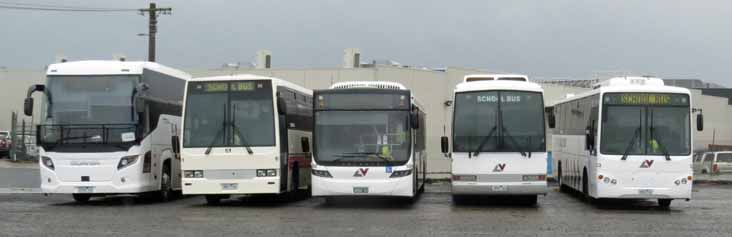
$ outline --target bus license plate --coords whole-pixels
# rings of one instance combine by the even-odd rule
[[[76,188],[79,193],[93,193],[94,191],[94,187],[92,186],[80,186]]]
[[[368,187],[353,187],[353,193],[357,194],[362,193],[360,194],[364,193],[368,193],[369,192]]]
[[[222,189],[225,190],[236,190],[238,188],[238,184],[236,183],[223,183],[225,184],[220,184],[222,185]]]
[[[493,185],[495,186],[491,186],[491,191],[496,192],[505,192],[507,188],[505,185]]]
[[[653,195],[653,189],[639,189],[638,192],[639,195]]]

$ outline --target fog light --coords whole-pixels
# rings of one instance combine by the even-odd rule
[[[51,183],[51,179],[49,177],[47,180],[48,183]]]
[[[126,181],[126,180],[123,176],[120,181],[123,183],[127,182]]]
[[[615,185],[616,183],[617,185],[617,180],[616,179],[612,179],[611,182],[611,184]]]
[[[609,177],[605,177],[603,180],[604,183],[609,183],[610,182],[610,178]]]
[[[675,182],[674,182],[677,186],[680,185],[681,182],[679,180],[675,180]]]
[[[687,184],[688,183],[687,179],[682,178],[681,181],[682,184]]]

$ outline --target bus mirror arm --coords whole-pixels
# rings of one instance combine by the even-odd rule
[[[413,129],[419,129],[420,126],[419,121],[420,121],[419,117],[419,113],[415,112],[411,112],[413,113],[410,113],[410,122]]]
[[[27,95],[24,101],[24,114],[27,116],[32,116],[33,112],[33,107],[34,99],[31,97],[33,93],[37,91],[41,91],[45,92],[45,85],[41,84],[35,84],[37,85],[33,85],[28,88]]]
[[[171,141],[172,149],[173,153],[178,154],[180,153],[180,147],[179,136],[173,135],[175,136],[171,136]]]

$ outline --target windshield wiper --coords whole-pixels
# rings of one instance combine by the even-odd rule
[[[250,147],[249,144],[249,143],[245,137],[241,132],[236,124],[232,122],[231,125],[234,130],[239,136],[242,141],[242,144],[246,149],[249,155],[253,154],[253,152]]]
[[[526,157],[527,156],[524,148],[518,144],[508,131],[508,129],[503,126],[502,127],[503,132],[507,134],[507,136],[512,143],[519,149],[520,154],[524,157]],[[531,155],[531,151],[528,151],[528,156],[530,159]],[[505,135],[504,137],[506,137]]]
[[[382,160],[388,164],[386,165],[391,165],[392,161],[390,160],[386,157],[378,153],[374,152],[350,152],[348,153],[342,153],[344,154],[351,155],[349,154],[363,155],[367,156],[372,155]]]
[[[345,158],[361,157],[363,156],[355,155],[347,155],[344,154],[340,155],[332,155],[335,157],[339,157],[331,161],[332,162],[337,162],[341,161]]]
[[[641,126],[637,127],[632,138],[626,147],[626,148],[622,156],[621,160],[626,160],[628,155],[630,152],[637,139],[640,135],[641,131]]]
[[[473,153],[473,156],[478,156],[480,152],[490,139],[497,129],[497,126],[494,125],[489,133],[481,142],[477,148]]]
[[[227,123],[225,121],[225,117],[223,122],[222,120],[222,126],[213,138],[211,142],[205,151],[204,154],[209,155],[213,147],[216,143],[218,139],[223,133],[227,127]]]
[[[651,139],[653,139],[657,144],[663,153],[667,161],[670,161],[670,155],[668,151],[663,143],[660,139],[655,136],[655,128],[653,124],[654,120],[653,114],[653,110],[651,110],[651,118],[650,131]]]

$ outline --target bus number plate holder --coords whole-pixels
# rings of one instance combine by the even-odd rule
[[[491,191],[494,192],[503,192],[507,191],[507,187],[504,185],[494,185],[490,187]]]
[[[639,195],[653,195],[653,189],[639,189],[638,192]]]
[[[369,192],[369,191],[368,187],[353,187],[353,193],[356,194],[364,194]]]
[[[94,191],[94,186],[78,186],[77,189],[78,192],[81,193],[93,193]]]
[[[236,190],[238,188],[238,184],[236,183],[222,183],[224,184],[220,184],[222,185],[222,189],[225,190]]]

